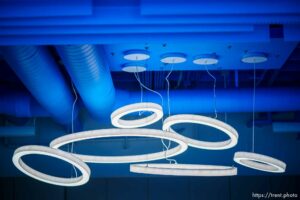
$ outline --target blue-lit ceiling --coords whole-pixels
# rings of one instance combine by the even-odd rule
[[[251,149],[253,65],[240,62],[244,54],[251,52],[264,52],[269,61],[256,65],[257,112],[256,117],[256,148],[257,152],[276,157],[287,163],[287,174],[300,174],[300,138],[299,134],[300,108],[300,3],[296,0],[251,0],[226,0],[199,1],[187,0],[168,0],[164,1],[152,0],[78,0],[72,1],[0,0],[0,158],[0,176],[18,176],[23,175],[12,165],[11,158],[14,150],[21,145],[32,144],[48,145],[52,139],[71,132],[71,112],[74,96],[71,85],[78,91],[79,99],[75,109],[75,131],[88,130],[111,127],[109,115],[114,108],[140,101],[140,87],[134,76],[121,70],[124,64],[131,63],[145,65],[147,71],[140,74],[142,82],[149,87],[160,92],[166,97],[166,75],[173,66],[173,71],[170,79],[171,114],[189,113],[213,116],[213,80],[207,73],[205,67],[193,63],[194,58],[200,54],[216,54],[219,60],[218,64],[207,67],[216,78],[216,107],[219,113],[218,119],[226,121],[239,131],[239,142],[236,147],[223,151],[210,151],[191,148],[185,153],[177,157],[178,162],[186,163],[236,165],[232,160],[234,152]],[[150,152],[160,150],[160,144],[148,139],[136,140],[126,139],[91,141],[75,144],[75,151],[95,154],[116,155]],[[127,164],[91,164],[92,177],[133,176],[138,175],[129,173]],[[33,157],[26,160],[37,168],[53,174],[64,175],[72,173],[70,167],[54,160]],[[220,140],[224,139],[220,133],[197,126],[177,127],[182,133],[195,138],[210,140]],[[187,61],[181,64],[167,65],[160,62],[161,54],[175,52],[186,54]],[[125,50],[141,49],[149,51],[150,59],[143,61],[128,61],[123,58]],[[239,175],[267,174],[239,166]],[[153,94],[145,92],[145,99],[160,104],[160,99]],[[275,122],[285,122],[278,129],[273,127]],[[158,123],[151,127],[160,128],[162,124]],[[210,130],[213,134],[199,134]]]

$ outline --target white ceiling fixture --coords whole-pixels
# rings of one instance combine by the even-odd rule
[[[154,123],[161,119],[163,117],[163,113],[162,108],[160,105],[153,103],[147,102],[144,102],[140,103],[136,103],[124,106],[114,111],[111,115],[111,121],[114,126],[120,128],[136,128],[146,126]],[[139,119],[132,120],[128,120],[120,119],[123,117],[129,114],[136,112],[140,112],[141,111],[145,111],[152,112],[152,114],[146,117]]]
[[[245,54],[242,59],[242,62],[250,64],[254,64],[266,62],[268,60],[267,55],[266,53],[258,52],[250,52],[246,54]]]
[[[57,138],[50,143],[50,147],[55,148],[59,148],[64,145],[69,144],[73,142],[77,142],[90,139],[102,138],[123,137],[143,137],[164,139],[169,140],[178,144],[178,145],[168,150],[154,153],[136,155],[126,156],[97,156],[77,154],[73,153],[73,155],[79,158],[85,162],[92,163],[122,163],[143,162],[157,160],[174,156],[178,155],[186,151],[188,147],[183,136],[177,134],[165,132],[161,130],[151,129],[103,129],[99,130],[96,130],[80,132],[67,135]]]
[[[197,148],[212,150],[220,150],[227,149],[233,147],[237,144],[238,140],[238,134],[236,130],[234,128],[227,124],[219,120],[208,117],[198,115],[186,114],[181,114],[179,115],[174,115],[165,119],[163,125],[163,130],[167,131],[168,130],[172,132],[176,132],[171,127],[176,124],[185,123],[192,123],[199,124],[215,128],[223,132],[228,135],[230,139],[220,142],[213,142],[201,141],[189,138],[186,138],[188,145]]]
[[[254,152],[255,144],[255,109],[256,81],[256,64],[259,63],[267,61],[267,59],[266,54],[262,53],[253,53],[249,54],[249,53],[243,57],[242,61],[248,63],[252,63],[253,65],[253,93],[252,106],[253,110],[252,115],[252,152],[236,152],[234,156],[234,161],[246,167],[262,171],[270,172],[275,173],[281,173],[285,172],[286,167],[285,163],[277,159],[273,158],[272,157],[260,154]]]
[[[285,172],[286,166],[287,165],[283,162],[277,159],[273,158],[272,157],[260,154],[248,152],[236,152],[234,156],[234,161],[244,166],[252,168],[258,170],[269,172],[277,173],[281,173]]]
[[[24,146],[17,149],[15,151],[12,159],[15,166],[21,171],[25,174],[33,178],[43,182],[55,185],[64,186],[77,186],[82,185],[88,182],[90,177],[90,170],[88,166],[82,161],[78,158],[66,152],[60,150],[47,147],[35,145],[27,145],[29,146]],[[38,171],[30,167],[22,161],[22,157],[26,155],[43,155],[52,157],[57,158],[69,163],[75,167],[80,171],[82,175],[78,177],[72,178],[64,178],[52,176]]]
[[[124,64],[122,68],[122,71],[130,73],[138,73],[146,71],[146,66],[141,64],[135,63],[126,63],[128,64]]]
[[[146,50],[138,49],[140,50],[129,50],[124,52],[124,59],[131,61],[141,61],[146,60],[150,58],[150,55],[148,51]]]
[[[202,55],[197,55],[193,61],[194,64],[201,65],[212,65],[217,64],[219,60],[218,61],[218,56],[215,54],[200,54]]]
[[[175,64],[182,63],[186,61],[186,55],[182,53],[166,53],[161,56],[161,60],[160,61],[167,64]]]
[[[232,176],[237,175],[237,168],[228,166],[206,165],[183,164],[153,164],[149,163],[151,164],[131,164],[130,167],[130,171],[136,173],[148,174],[157,175],[162,175],[183,176]]]

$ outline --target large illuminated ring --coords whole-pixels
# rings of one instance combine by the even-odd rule
[[[77,186],[85,184],[89,180],[90,174],[90,168],[82,161],[78,158],[66,152],[60,150],[42,146],[34,145],[27,145],[29,146],[24,146],[17,149],[15,151],[12,159],[15,166],[21,171],[25,174],[37,180],[51,184],[63,186]],[[65,178],[57,177],[45,174],[34,169],[25,164],[22,159],[22,156],[29,155],[33,154],[44,155],[57,158],[69,163],[74,166],[80,171],[82,175],[78,177],[72,178]]]
[[[184,176],[230,176],[237,175],[237,168],[233,167],[225,166],[203,165],[183,164],[182,164],[131,164],[130,167],[130,171],[136,173],[148,174],[159,175],[163,175]]]
[[[230,138],[228,140],[220,142],[209,142],[197,140],[189,138],[187,138],[187,141],[188,145],[197,148],[213,150],[218,150],[227,149],[232,147],[236,145],[238,140],[238,134],[236,130],[232,127],[231,126],[216,119],[215,119],[208,117],[196,115],[183,114],[181,115],[176,115],[169,117],[164,120],[163,126],[163,130],[167,131],[168,130],[172,132],[176,132],[170,127],[173,125],[180,123],[191,123],[200,124],[208,126],[213,127],[222,131],[227,134]]]
[[[140,162],[151,161],[165,158],[175,156],[184,152],[188,147],[184,140],[186,139],[178,134],[165,132],[161,130],[151,129],[102,129],[100,130],[95,130],[76,133],[71,134],[60,137],[52,141],[49,145],[53,148],[58,148],[69,143],[98,138],[123,137],[145,137],[165,139],[175,142],[179,144],[175,147],[168,150],[155,153],[144,154],[127,156],[97,156],[77,154],[72,154],[82,160],[89,163],[125,163]]]
[[[162,107],[160,105],[153,103],[143,102],[145,103],[137,103],[128,105],[120,108],[114,111],[111,115],[111,121],[114,126],[120,128],[136,128],[146,126],[154,123],[161,119],[163,115]],[[147,111],[154,112],[149,116],[144,118],[133,120],[122,120],[121,118],[131,113],[138,112],[140,111]]]
[[[286,166],[287,165],[283,162],[277,159],[264,155],[255,153],[247,152],[236,152],[234,156],[234,161],[246,167],[247,167],[258,170],[269,172],[277,173],[281,173],[285,172]]]

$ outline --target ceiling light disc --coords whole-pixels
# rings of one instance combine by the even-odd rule
[[[175,64],[182,63],[186,61],[186,55],[182,53],[166,53],[161,56],[161,62],[168,64]]]
[[[204,54],[196,56],[194,60],[193,61],[194,64],[201,65],[213,65],[218,63],[218,61],[219,61],[217,56],[215,55],[217,54]]]
[[[285,172],[286,166],[287,165],[283,162],[277,159],[273,158],[269,156],[264,155],[250,152],[236,152],[234,156],[234,161],[246,167],[247,167],[258,170],[263,171],[275,173],[281,173]]]
[[[66,186],[77,186],[82,185],[88,182],[90,175],[90,168],[82,161],[78,158],[66,152],[60,150],[47,147],[35,145],[27,145],[29,146],[24,146],[17,149],[15,151],[12,159],[15,166],[21,171],[25,174],[33,178],[43,182],[55,185]],[[72,178],[64,178],[52,176],[38,171],[28,166],[22,159],[23,156],[28,155],[34,155],[32,154],[43,155],[53,157],[64,161],[69,163],[75,167],[80,171],[82,175],[78,177]]]
[[[155,164],[149,163],[151,164],[131,164],[130,167],[130,171],[136,173],[148,174],[157,175],[163,175],[184,176],[232,176],[237,175],[237,168],[233,167],[225,166],[209,165],[205,165],[183,164]]]
[[[219,150],[228,149],[235,146],[237,144],[238,140],[238,134],[236,130],[234,128],[227,124],[219,120],[208,117],[198,115],[182,114],[180,115],[176,115],[169,117],[164,120],[163,126],[163,130],[166,131],[174,132],[176,133],[171,127],[176,124],[183,123],[191,123],[204,125],[215,128],[223,132],[228,135],[230,139],[224,141],[218,142],[209,142],[197,140],[186,137],[188,145],[196,148],[212,150]]]
[[[132,61],[141,61],[146,60],[150,58],[150,55],[148,51],[146,50],[129,50],[124,52],[124,59]]]
[[[154,103],[144,102],[142,103],[137,103],[124,106],[114,111],[111,115],[111,121],[114,126],[120,128],[136,128],[146,126],[154,123],[161,119],[163,115],[162,107],[159,105]],[[132,120],[126,120],[120,119],[123,117],[127,115],[135,112],[139,112],[140,111],[146,111],[153,112],[151,115],[140,119]]]
[[[101,130],[96,130],[80,132],[67,135],[57,138],[50,143],[50,147],[55,148],[59,148],[64,145],[69,144],[73,142],[77,142],[90,139],[102,138],[123,137],[144,137],[164,139],[169,140],[178,144],[178,145],[165,151],[158,152],[154,153],[135,155],[125,156],[97,156],[77,154],[73,153],[73,155],[79,158],[85,162],[92,163],[126,163],[141,162],[152,161],[170,157],[178,155],[186,151],[188,147],[183,136],[176,134],[154,129],[99,129]]]
[[[242,62],[252,64],[262,63],[267,61],[267,59],[268,59],[266,54],[265,53],[261,53],[256,52],[252,53],[247,53],[247,54],[243,56],[242,61]]]
[[[146,66],[134,63],[130,63],[123,65],[122,70],[122,71],[130,73],[137,73],[146,71]]]

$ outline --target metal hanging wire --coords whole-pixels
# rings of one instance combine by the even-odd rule
[[[74,112],[75,108],[78,98],[77,93],[72,82],[71,83],[72,89],[75,96],[75,99],[72,106],[72,110],[71,125],[71,133],[74,133]],[[71,153],[75,152],[74,151],[74,142],[72,142],[71,145]],[[73,168],[75,173],[75,177],[77,177],[78,176],[77,171],[74,165],[72,165]]]
[[[255,103],[256,95],[256,66],[254,61],[253,70],[253,91],[252,108],[252,151],[253,153],[255,149],[254,145],[255,147],[255,105],[256,101]]]
[[[214,104],[214,111],[215,117],[213,118],[217,119],[218,116],[217,112],[216,103],[216,79],[209,71],[207,67],[207,65],[205,65],[206,71],[210,77],[214,80],[213,90]]]

